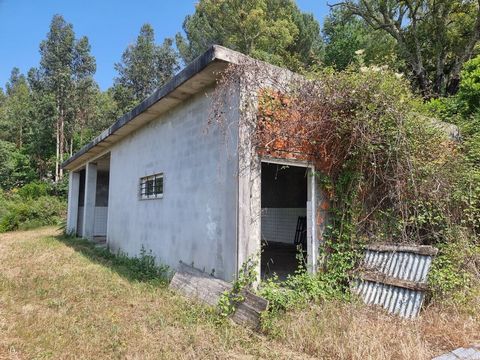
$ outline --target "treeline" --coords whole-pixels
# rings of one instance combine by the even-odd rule
[[[10,78],[5,87],[5,92],[0,91],[0,188],[7,189],[18,187],[37,179],[48,180],[58,183],[63,177],[61,166],[62,161],[72,154],[106,127],[116,118],[133,107],[155,89],[171,77],[177,71],[179,58],[172,46],[172,40],[167,38],[161,46],[155,43],[153,28],[147,24],[142,27],[135,44],[128,46],[122,55],[120,62],[114,65],[118,74],[112,87],[105,91],[101,91],[94,78],[96,70],[96,62],[87,37],[76,37],[73,27],[61,15],[54,15],[46,39],[40,43],[41,58],[38,67],[30,69],[27,74],[20,74],[18,67],[12,70]]]
[[[61,163],[121,115],[132,108],[174,75],[181,66],[191,61],[213,44],[220,44],[262,60],[303,73],[331,67],[341,71],[353,64],[364,66],[386,66],[409,79],[413,90],[421,95],[446,120],[466,124],[478,114],[480,65],[478,61],[470,61],[466,70],[464,64],[479,54],[480,12],[478,2],[457,0],[388,2],[379,0],[345,1],[332,7],[322,27],[312,14],[303,13],[292,0],[230,0],[226,1],[200,0],[193,15],[188,15],[183,22],[183,32],[159,42],[155,39],[154,30],[149,24],[143,25],[135,42],[127,47],[114,66],[117,73],[110,88],[102,92],[95,80],[96,64],[88,38],[76,35],[73,26],[60,15],[54,16],[45,39],[39,46],[41,62],[25,74],[14,68],[8,81],[0,92],[0,188],[7,190],[38,180],[59,183],[63,177]],[[470,96],[468,111],[463,108],[464,100],[459,100],[459,88],[463,98]],[[465,86],[461,76],[462,69],[472,74]]]

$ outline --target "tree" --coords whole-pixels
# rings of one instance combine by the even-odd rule
[[[49,33],[46,40],[42,41],[40,45],[40,51],[41,55],[40,68],[42,75],[43,84],[48,91],[54,94],[56,109],[56,121],[55,126],[56,148],[55,177],[55,181],[61,179],[63,174],[60,165],[63,161],[63,155],[65,151],[65,126],[66,118],[70,109],[70,99],[73,88],[73,67],[75,43],[75,38],[72,24],[67,24],[61,15],[55,15],[52,20]]]
[[[200,0],[196,6],[195,13],[186,17],[183,24],[183,28],[186,38],[180,34],[176,34],[176,43],[184,62],[190,62],[213,44],[217,44],[225,46],[264,61],[296,70],[317,63],[321,57],[322,42],[319,24],[311,14],[302,13],[292,0]]]
[[[462,104],[463,112],[468,115],[478,112],[480,115],[480,55],[479,55],[465,63],[461,73],[461,80],[457,97],[461,104]]]
[[[6,85],[7,95],[4,101],[0,118],[0,139],[15,143],[16,147],[20,149],[23,147],[25,139],[31,126],[31,109],[30,92],[28,84],[24,75],[20,73],[19,68],[13,68],[10,78]]]
[[[35,172],[31,168],[28,156],[18,149],[14,144],[0,139],[0,189],[10,189],[14,187],[18,187],[34,180],[35,176]]]
[[[69,124],[68,133],[69,152],[71,157],[74,150],[74,138],[76,134],[80,134],[80,141],[78,146],[84,145],[83,134],[86,128],[93,126],[96,121],[96,102],[99,95],[99,88],[93,77],[96,70],[96,64],[95,59],[90,53],[91,48],[87,37],[85,36],[76,41],[73,62],[73,83],[74,87],[72,103],[73,117],[73,121]]]
[[[135,44],[129,45],[122,55],[121,63],[115,63],[115,68],[118,74],[114,81],[114,96],[122,112],[129,110],[149,95],[157,88],[173,77],[178,68],[178,55],[173,48],[173,39],[166,38],[161,46],[155,44],[155,39],[153,27],[148,24],[144,24],[141,29]]]
[[[30,75],[32,86],[48,100],[50,94],[55,102],[55,141],[56,145],[55,154],[55,181],[61,180],[63,173],[61,165],[69,143],[72,152],[72,140],[74,129],[83,124],[88,113],[88,108],[92,103],[89,98],[97,86],[92,78],[96,70],[95,59],[90,54],[90,46],[86,37],[76,40],[72,24],[67,23],[61,15],[55,15],[52,20],[47,39],[41,42],[40,47],[41,60],[39,70],[33,69]]]
[[[351,14],[361,17],[372,29],[384,31],[394,39],[399,49],[401,55],[409,65],[411,74],[415,84],[425,98],[441,96],[443,94],[454,94],[458,89],[462,65],[475,54],[475,48],[480,38],[480,0],[440,0],[436,1],[424,0],[404,0],[400,1],[382,0],[348,0],[335,4]]]
[[[31,90],[31,98],[32,108],[31,119],[32,123],[31,132],[31,141],[26,146],[28,147],[26,151],[29,155],[39,177],[40,178],[53,178],[55,173],[52,174],[52,169],[56,170],[55,166],[57,161],[55,150],[57,145],[55,133],[57,118],[56,103],[55,94],[51,93],[46,87],[39,69],[35,68],[31,68],[27,75],[28,83]]]
[[[403,64],[399,64],[395,42],[389,35],[380,30],[372,30],[366,22],[357,16],[348,14],[339,9],[333,9],[325,19],[323,27],[323,32],[325,44],[325,54],[324,61],[326,65],[333,66],[338,70],[343,70],[357,58],[355,51],[364,50],[363,57],[366,65],[377,64],[388,65],[394,69],[401,69]]]

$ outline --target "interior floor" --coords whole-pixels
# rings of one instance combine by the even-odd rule
[[[281,281],[285,280],[289,274],[293,274],[298,267],[299,263],[297,256],[297,247],[293,244],[289,244],[277,242],[269,242],[268,245],[264,246],[261,258],[261,279],[271,278],[275,273]]]

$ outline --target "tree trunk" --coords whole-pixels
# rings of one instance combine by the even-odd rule
[[[458,76],[451,78],[447,85],[446,92],[449,95],[453,95],[457,93],[459,88],[460,82],[460,77]]]
[[[20,125],[18,141],[17,142],[17,148],[20,149],[22,148],[23,144],[23,127],[24,126]]]
[[[425,70],[422,66],[417,63],[413,63],[415,64],[412,64],[414,75],[415,73],[415,79],[419,90],[420,90],[421,94],[424,99],[428,99],[431,95],[429,90],[428,81]]]
[[[61,113],[60,119],[59,144],[59,160],[60,164],[59,169],[59,179],[60,181],[63,177],[63,168],[60,166],[63,162],[64,148],[65,144],[64,127],[64,113],[62,108]]]
[[[445,68],[445,56],[444,51],[440,51],[437,55],[436,68],[435,78],[433,86],[433,96],[436,98],[442,96],[443,90],[444,92],[445,74],[444,72]]]
[[[56,184],[59,180],[59,152],[60,148],[59,143],[59,119],[57,119],[56,124],[56,128],[55,132],[56,138],[56,148],[55,167],[55,182]]]

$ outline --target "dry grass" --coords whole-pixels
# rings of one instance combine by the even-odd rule
[[[480,316],[475,317],[450,309],[440,309],[436,307],[429,307],[417,320],[403,320],[388,315],[376,309],[369,308],[361,304],[348,304],[336,302],[328,302],[323,304],[313,306],[307,310],[289,313],[276,323],[274,331],[278,329],[277,340],[281,342],[286,346],[299,352],[328,359],[430,359],[435,356],[462,346],[467,346],[480,340]]]
[[[480,332],[480,319],[432,307],[417,321],[402,321],[357,304],[327,303],[302,311],[287,314],[273,324],[274,336],[261,336],[227,322],[218,322],[218,318],[207,308],[190,303],[161,286],[131,280],[121,271],[75,247],[59,237],[55,229],[46,228],[34,231],[0,234],[0,358],[16,359],[71,358],[126,358],[130,359],[171,358],[199,359],[204,358],[233,359],[255,358],[288,359],[296,358],[355,359],[428,359],[442,351],[465,345],[478,339]]]

